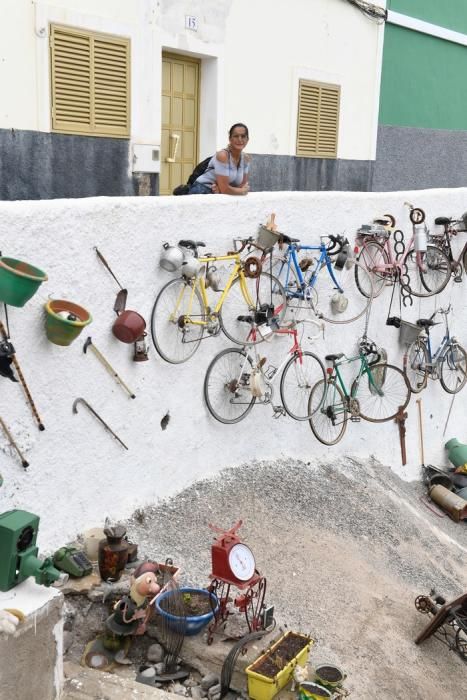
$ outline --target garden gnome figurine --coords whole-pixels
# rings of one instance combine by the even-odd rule
[[[106,621],[106,628],[117,636],[140,635],[144,634],[150,610],[148,609],[149,599],[154,597],[160,590],[155,574],[152,572],[146,572],[136,578],[131,586],[129,594],[116,603],[114,607],[114,612]]]

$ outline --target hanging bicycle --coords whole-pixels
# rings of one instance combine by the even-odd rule
[[[434,380],[439,379],[441,386],[447,393],[456,394],[464,387],[467,380],[467,354],[463,347],[459,344],[456,338],[450,335],[448,318],[451,308],[450,306],[446,309],[437,309],[429,319],[418,319],[416,323],[420,329],[420,336],[410,345],[404,358],[404,367],[412,392],[418,393],[427,386],[428,377]],[[430,328],[435,325],[434,317],[438,314],[443,315],[445,323],[445,333],[436,351],[431,347]]]

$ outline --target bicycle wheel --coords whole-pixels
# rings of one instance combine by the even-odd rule
[[[451,276],[451,267],[449,259],[444,251],[435,246],[428,246],[426,253],[422,254],[422,263],[425,268],[425,272],[421,270],[416,261],[416,251],[411,251],[406,260],[407,267],[410,280],[410,288],[413,295],[419,297],[429,297],[440,293],[446,286]]]
[[[333,266],[332,270],[339,289],[326,268],[321,268],[315,281],[311,280],[310,286],[315,288],[318,300],[314,306],[316,315],[329,323],[338,324],[348,324],[358,319],[366,312],[373,298],[373,285],[371,273],[353,258],[349,258],[341,270]],[[367,289],[369,296],[364,296],[358,293],[356,282],[357,273],[363,287]],[[358,273],[355,272],[358,267]]]
[[[292,355],[285,366],[280,380],[280,393],[283,406],[289,416],[297,420],[307,420],[311,418],[309,398],[311,390],[319,381],[326,378],[325,369],[320,359],[311,352],[303,351],[301,355],[297,352]],[[320,404],[316,393],[314,410],[318,411]],[[326,385],[323,381],[323,399]]]
[[[426,346],[421,340],[417,340],[412,343],[408,349],[405,368],[405,373],[407,377],[412,393],[418,393],[426,387],[428,374],[427,363],[429,362],[428,353]]]
[[[252,362],[248,355],[241,349],[230,348],[221,352],[211,361],[206,373],[204,383],[204,397],[209,411],[214,418],[224,424],[232,424],[241,421],[250,411],[256,400],[250,389],[250,378],[252,370]]]
[[[343,392],[333,381],[327,382],[321,380],[312,388],[309,400],[311,417],[309,420],[310,427],[315,437],[323,444],[331,446],[338,443],[342,438],[346,430],[348,414],[345,405]],[[324,401],[323,398],[323,392],[325,392]]]
[[[156,350],[163,359],[170,363],[176,364],[185,362],[195,353],[198,348],[204,333],[204,326],[190,323],[190,319],[198,321],[205,321],[204,308],[200,292],[184,279],[181,278],[169,281],[160,291],[153,306],[151,317],[151,334]]]
[[[440,375],[440,382],[442,387],[447,393],[454,394],[459,392],[465,385],[467,378],[467,354],[463,347],[456,343],[451,343],[445,353],[442,359]]]
[[[421,390],[425,388],[428,378],[428,370],[427,366],[428,360],[428,351],[425,344],[420,340],[416,340],[409,346],[406,357],[404,355],[404,370],[410,387],[410,391],[414,394],[418,394]]]
[[[362,243],[364,244],[356,260],[362,265],[364,269],[370,272],[373,286],[373,296],[376,297],[382,292],[388,281],[391,282],[391,270],[384,272],[380,271],[376,271],[376,267],[389,264],[389,260],[387,252],[381,244],[373,240]],[[355,280],[357,287],[362,294],[367,297],[371,294],[371,289],[367,289],[366,285],[367,281],[367,276],[361,274],[361,268],[355,265]]]
[[[239,276],[234,280],[222,307],[219,313],[219,320],[224,333],[232,342],[242,345],[252,345],[263,340],[262,332],[269,328],[264,321],[266,309],[272,306],[273,313],[279,322],[283,319],[286,309],[286,297],[284,289],[281,283],[268,273],[263,272],[256,278],[243,277],[250,299],[245,298]],[[251,321],[238,320],[242,317],[248,317]]]
[[[359,412],[362,419],[375,423],[388,421],[395,418],[401,406],[403,410],[409,404],[411,393],[409,383],[406,376],[402,370],[392,365],[380,363],[370,366],[367,371],[361,377],[356,394],[360,408]],[[370,381],[370,373],[374,384]],[[384,376],[384,380],[379,379]]]

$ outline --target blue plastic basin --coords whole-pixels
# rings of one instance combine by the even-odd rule
[[[185,587],[178,590],[180,591],[167,591],[157,598],[155,602],[158,613],[166,620],[167,624],[172,630],[183,632],[185,636],[193,636],[201,632],[206,625],[212,620],[219,606],[216,596],[205,589]],[[200,593],[211,597],[211,602],[214,610],[199,616],[188,616],[184,618],[174,615],[162,609],[160,603],[165,599],[175,594],[182,595],[188,593]]]

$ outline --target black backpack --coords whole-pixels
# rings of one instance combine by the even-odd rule
[[[173,191],[173,195],[184,195],[188,194],[190,187],[193,185],[197,178],[201,176],[207,169],[212,156],[210,156],[205,159],[196,165],[196,166],[189,177],[186,184],[177,186]]]

